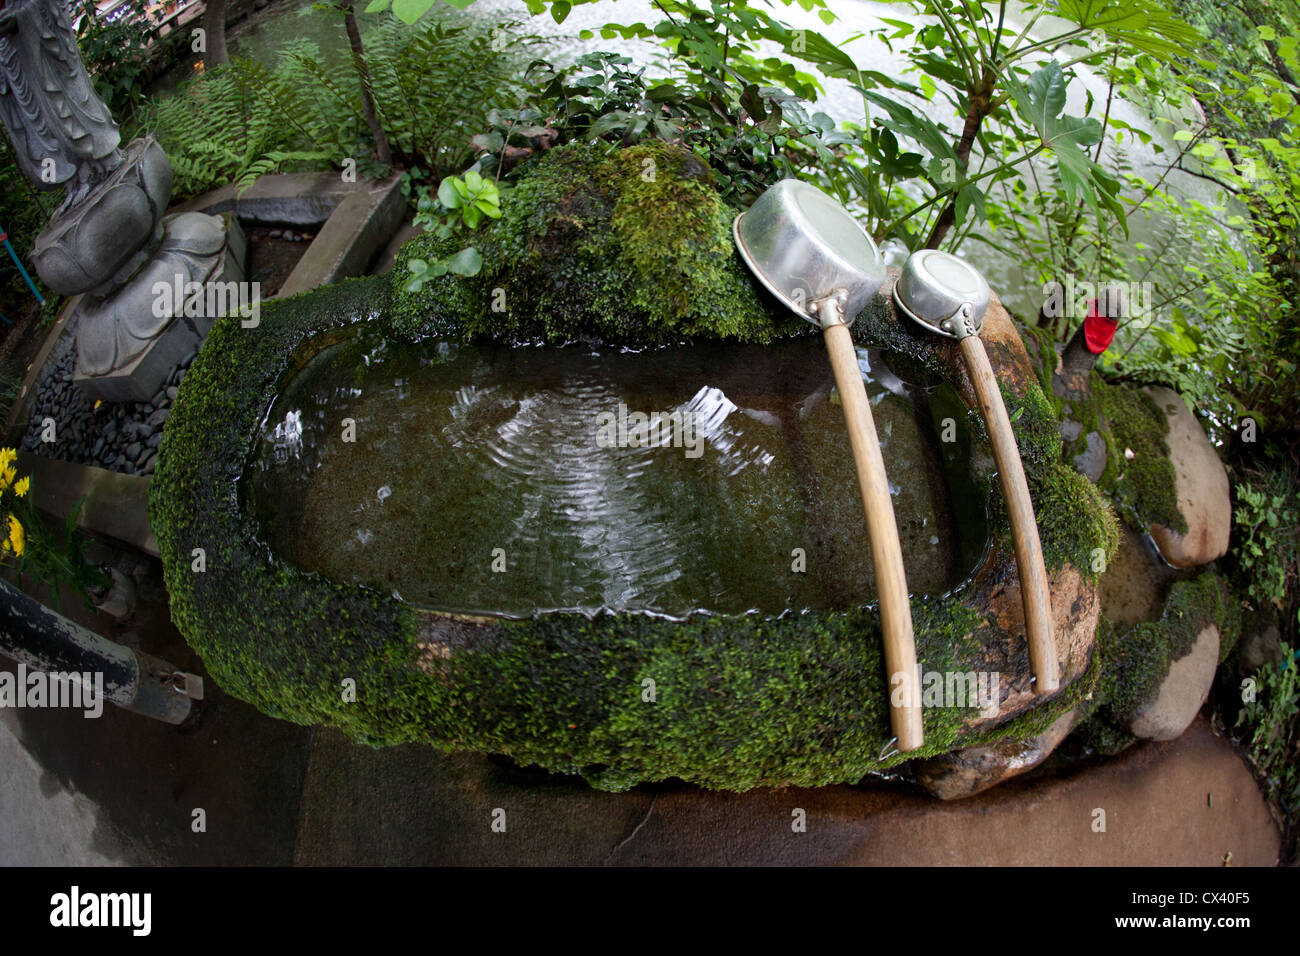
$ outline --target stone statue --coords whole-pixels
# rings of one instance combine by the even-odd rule
[[[68,194],[60,211],[73,206],[122,163],[119,130],[104,102],[99,98],[81,60],[64,0],[0,0],[0,117],[14,147],[24,174],[40,188],[51,189],[64,184]]]
[[[77,382],[94,397],[109,400],[148,401],[180,358],[201,344],[215,316],[182,317],[154,307],[152,287],[159,282],[210,282],[243,278],[243,243],[236,224],[198,212],[165,216],[172,183],[171,165],[153,137],[140,138],[121,149],[118,125],[97,93],[80,57],[65,0],[0,0],[0,117],[26,176],[41,189],[66,188],[66,197],[46,228],[37,236],[31,256],[37,272],[48,287],[67,296],[85,294],[76,310]]]

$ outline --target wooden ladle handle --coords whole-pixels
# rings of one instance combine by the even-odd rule
[[[1050,607],[1048,582],[1035,514],[1018,448],[1004,404],[984,347],[978,335],[967,335],[959,341],[990,438],[1008,511],[1021,588],[1030,661],[1036,677],[1034,692],[1040,695],[1056,691],[1059,687],[1059,669]]]
[[[912,751],[923,744],[923,728],[912,618],[901,548],[884,463],[870,407],[850,333],[842,323],[825,326],[824,337],[846,421],[866,518],[876,580],[891,703],[891,723],[900,752]],[[895,689],[901,687],[904,692],[896,696],[904,702],[897,707]]]

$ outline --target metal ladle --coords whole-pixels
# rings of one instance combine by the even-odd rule
[[[884,264],[874,243],[848,211],[835,200],[810,184],[787,178],[767,190],[735,222],[733,229],[738,252],[759,281],[780,301],[797,314],[821,328],[844,411],[866,519],[876,577],[886,665],[891,690],[901,682],[903,703],[891,692],[891,722],[899,752],[913,751],[924,742],[912,617],[899,536],[879,442],[848,326],[885,280]]]
[[[892,293],[899,310],[928,330],[958,341],[988,430],[1009,515],[1021,587],[1029,655],[1036,678],[1034,692],[1042,696],[1059,688],[1059,669],[1049,597],[1049,588],[1035,514],[1018,448],[996,379],[979,335],[992,292],[983,274],[959,257],[936,250],[922,250],[908,257]]]

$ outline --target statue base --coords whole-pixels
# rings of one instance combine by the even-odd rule
[[[204,304],[197,316],[179,292],[197,282],[205,289],[218,283],[242,285],[246,274],[246,242],[237,221],[228,213],[219,217],[196,213],[185,213],[163,220],[163,240],[151,259],[125,284],[104,300],[87,297],[77,308],[77,365],[73,380],[89,398],[112,402],[149,402],[161,390],[180,361],[201,346],[216,318],[235,307],[208,314],[209,296],[199,300]]]

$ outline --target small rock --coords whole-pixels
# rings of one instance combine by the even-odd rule
[[[1021,774],[1043,762],[1068,735],[1074,724],[1076,711],[1072,709],[1057,719],[1040,735],[1025,740],[1013,739],[1005,740],[986,747],[972,747],[916,762],[913,769],[917,780],[931,795],[943,800],[961,799],[982,792],[1011,777]]]
[[[1253,629],[1242,639],[1236,651],[1237,667],[1244,672],[1251,673],[1269,663],[1280,663],[1285,657],[1281,644],[1281,635],[1277,625],[1272,623],[1261,629]]]
[[[146,443],[147,448],[157,448],[162,441],[163,435],[161,432],[157,432],[149,437]]]
[[[112,587],[101,601],[96,602],[100,611],[118,620],[128,615],[135,609],[137,600],[137,593],[134,581],[115,568],[111,569]]]
[[[1066,419],[1061,421],[1059,428],[1060,433],[1063,439],[1067,442],[1072,442],[1078,439],[1083,431],[1083,424],[1072,420]]]
[[[160,409],[150,415],[146,422],[146,426],[153,430],[162,425],[169,419],[170,413],[170,409]]]
[[[1220,640],[1218,627],[1211,623],[1198,634],[1189,653],[1171,663],[1168,674],[1162,682],[1153,698],[1139,708],[1130,725],[1130,732],[1138,738],[1162,741],[1177,739],[1192,722],[1208,697],[1218,663]]]
[[[166,395],[169,402],[174,402],[175,399],[178,393],[178,388],[175,386],[171,386],[166,389]]]
[[[140,455],[143,449],[143,445],[137,441],[128,446],[125,451],[125,455],[128,460],[134,462]]]

